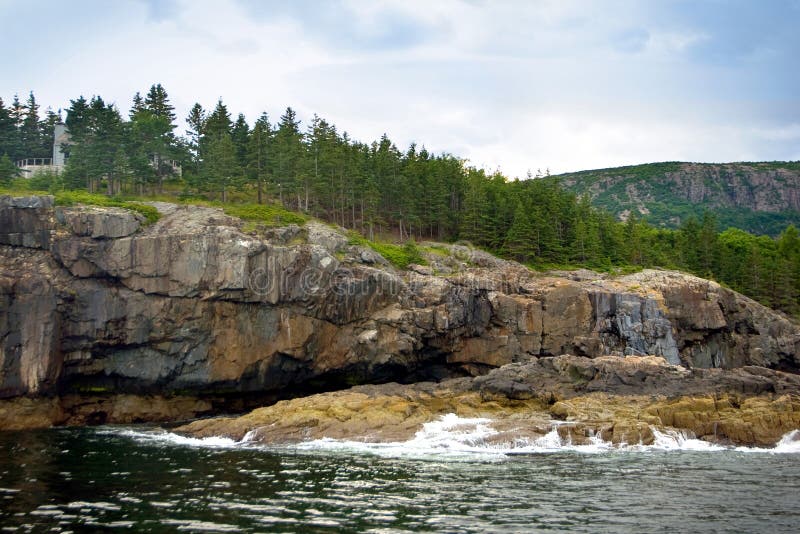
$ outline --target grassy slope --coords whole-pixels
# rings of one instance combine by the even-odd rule
[[[143,215],[146,220],[146,225],[158,221],[159,215],[157,209],[144,203],[155,200],[190,205],[197,205],[220,208],[227,214],[241,219],[249,224],[245,226],[245,232],[250,227],[277,227],[292,224],[303,225],[311,219],[308,215],[288,210],[276,204],[260,204],[249,202],[228,204],[197,198],[183,198],[177,195],[109,197],[103,194],[94,194],[81,191],[59,191],[52,193],[31,188],[30,183],[24,180],[16,180],[7,187],[0,186],[0,194],[8,194],[16,196],[26,196],[35,194],[54,195],[56,205],[66,206],[81,205],[109,207],[119,207],[132,210]],[[420,264],[426,263],[419,248],[412,242],[397,244],[379,240],[370,241],[356,232],[350,231],[348,235],[352,244],[370,248],[377,252],[397,268],[404,269],[413,263]]]
[[[736,227],[756,233],[776,235],[791,223],[798,225],[800,221],[800,213],[795,211],[776,213],[760,212],[738,207],[724,207],[712,202],[695,204],[677,194],[669,181],[665,179],[667,173],[680,171],[683,163],[677,162],[664,162],[632,166],[584,171],[553,176],[570,190],[578,194],[589,193],[595,205],[617,214],[644,206],[650,213],[643,217],[656,226],[675,227],[691,215],[700,216],[705,209],[715,213],[721,228]],[[800,173],[800,162],[765,162],[725,164],[742,177],[750,168],[763,171],[782,169]],[[707,179],[706,186],[712,190],[716,188],[721,196],[725,195],[722,185]],[[718,164],[694,164],[711,168]],[[632,199],[630,193],[631,189],[637,198]]]

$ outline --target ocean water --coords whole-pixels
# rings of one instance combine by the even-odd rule
[[[223,438],[191,439],[151,427],[100,427],[0,433],[0,525],[3,532],[106,532],[120,530],[143,532],[587,532],[800,532],[800,445],[798,432],[790,433],[773,449],[723,448],[674,434],[659,434],[654,446],[633,445],[620,447],[598,441],[588,446],[574,446],[561,442],[555,432],[535,441],[488,447],[483,441],[493,433],[490,420],[458,418],[450,415],[427,425],[409,442],[380,445],[324,440],[283,447],[264,447]]]

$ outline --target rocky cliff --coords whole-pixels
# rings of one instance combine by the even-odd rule
[[[428,265],[397,271],[373,250],[352,245],[341,231],[313,221],[302,227],[252,228],[214,208],[154,203],[162,217],[148,226],[139,215],[120,208],[54,207],[50,197],[0,198],[0,399],[0,428],[48,424],[176,419],[272,402],[276,399],[371,382],[403,382],[480,375],[509,364],[530,365],[542,358],[571,354],[580,357],[651,355],[687,369],[757,366],[792,372],[800,370],[800,330],[795,322],[715,283],[675,272],[649,271],[613,278],[587,272],[542,275],[476,250],[456,245],[425,249]]]
[[[692,214],[699,216],[704,209],[715,213],[723,228],[733,226],[757,233],[776,235],[789,223],[800,224],[800,162],[705,164],[672,162],[578,172],[554,177],[565,187],[579,194],[588,194],[595,204],[625,218],[633,212],[657,225],[675,227]]]

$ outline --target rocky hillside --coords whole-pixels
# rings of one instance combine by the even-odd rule
[[[588,193],[594,204],[624,218],[634,212],[656,225],[675,227],[692,214],[699,217],[704,209],[715,213],[722,229],[732,226],[756,233],[776,235],[788,224],[800,225],[800,162],[782,162],[706,164],[670,162],[568,173],[554,177],[566,188],[579,194]]]
[[[564,354],[582,357],[649,355],[687,369],[757,366],[792,372],[800,372],[800,330],[797,323],[713,282],[670,271],[648,271],[612,279],[589,271],[542,275],[470,248],[450,245],[424,246],[425,264],[398,271],[372,249],[354,245],[339,230],[316,222],[275,228],[253,227],[214,208],[153,203],[162,217],[150,225],[139,214],[119,208],[54,207],[51,197],[0,197],[0,399],[0,427],[177,419],[271,403],[275,400],[362,383],[405,382],[481,375],[510,364],[525,365]]]

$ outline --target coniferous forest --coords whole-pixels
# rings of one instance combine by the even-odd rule
[[[62,148],[69,158],[61,174],[44,173],[22,181],[14,162],[28,158],[51,158],[54,128],[62,117],[48,108],[43,114],[32,92],[24,103],[15,95],[9,104],[0,98],[0,184],[16,190],[83,190],[115,197],[145,197],[277,205],[355,230],[371,240],[388,240],[411,243],[424,240],[463,241],[537,268],[583,266],[595,269],[654,267],[678,269],[711,278],[779,310],[797,316],[800,312],[800,234],[790,225],[776,238],[754,235],[735,228],[721,229],[712,215],[700,212],[685,219],[678,230],[655,228],[633,216],[623,222],[590,204],[588,197],[565,191],[554,180],[513,179],[470,166],[453,154],[432,154],[416,143],[401,150],[385,135],[370,144],[356,140],[316,114],[305,126],[290,107],[274,122],[265,112],[250,125],[242,114],[234,116],[221,99],[209,110],[195,103],[184,120],[179,120],[164,88],[157,83],[143,96],[137,92],[127,113],[98,96],[71,100],[64,119],[71,138]]]

